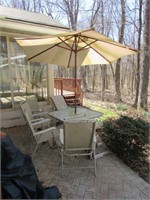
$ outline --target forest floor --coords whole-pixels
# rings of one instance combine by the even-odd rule
[[[115,98],[115,91],[111,90],[106,90],[104,96],[104,101],[101,100],[101,92],[97,91],[90,91],[85,93],[84,91],[84,99],[90,101],[92,102],[90,103],[93,103],[103,107],[104,108],[111,108],[115,107],[114,108],[118,105],[126,105],[129,109],[129,107],[134,109],[135,110],[132,106],[134,103],[134,101],[135,97],[133,97],[132,100],[128,92],[127,91],[123,91],[122,94],[122,102],[118,103]],[[149,94],[148,101],[148,112],[150,112],[150,96]]]

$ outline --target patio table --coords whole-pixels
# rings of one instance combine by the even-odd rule
[[[62,110],[57,111],[49,112],[49,115],[54,118],[63,122],[64,123],[68,121],[77,120],[77,121],[84,120],[89,120],[91,119],[96,120],[96,119],[101,117],[103,114],[103,113],[96,111],[90,109],[82,106],[77,106],[77,111],[75,114],[74,109],[75,108],[70,108]],[[101,153],[99,153],[96,155],[96,159],[100,158],[108,154],[109,152],[110,151],[105,151]],[[101,145],[102,145],[102,143],[98,144]]]
[[[50,112],[49,113],[50,116],[54,118],[63,122],[64,122],[72,120],[84,120],[95,119],[100,117],[104,114],[103,113],[95,111],[85,107],[79,106],[77,107],[77,111],[75,114],[74,109],[75,108],[70,108],[63,110],[56,111]]]

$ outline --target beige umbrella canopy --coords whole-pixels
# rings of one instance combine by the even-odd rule
[[[120,58],[124,56],[137,53],[137,50],[130,48],[112,40],[102,34],[97,32],[92,29],[76,31],[68,31],[68,32],[56,35],[45,36],[39,37],[25,38],[15,39],[18,43],[24,50],[27,56],[27,60],[30,61],[42,62],[46,63],[55,64],[66,67],[75,67],[75,81],[76,79],[76,68],[80,66],[86,65],[103,64],[110,64]],[[76,80],[75,82],[75,89],[76,87]],[[75,113],[76,111],[76,104],[75,106]],[[76,92],[76,88],[75,91]]]

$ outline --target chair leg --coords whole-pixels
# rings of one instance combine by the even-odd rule
[[[64,157],[63,150],[61,150],[61,176],[63,179],[63,175],[64,163]]]
[[[96,176],[97,175],[96,168],[96,160],[95,155],[95,151],[94,149],[93,155],[94,167],[94,175]]]
[[[33,158],[37,150],[39,144],[37,144],[34,150],[32,157]]]
[[[52,130],[53,142],[53,147],[57,146],[56,145],[55,134]]]

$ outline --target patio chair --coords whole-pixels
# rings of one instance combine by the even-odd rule
[[[43,108],[39,108],[39,103],[38,105],[37,97],[34,95],[30,96],[29,95],[26,99],[28,103],[32,113],[34,114],[37,113],[46,111],[49,112],[47,111],[52,111],[52,106],[50,105],[44,105]]]
[[[25,120],[28,126],[28,123],[25,115],[26,109],[28,113],[28,117],[29,116],[31,122],[36,129],[40,128],[40,124],[36,124],[35,122],[42,122],[40,123],[44,122],[49,123],[50,126],[52,123],[53,123],[51,118],[49,117],[47,112],[45,112],[33,114],[32,113],[28,104],[27,101],[24,101],[20,103],[20,106]]]
[[[50,97],[57,111],[58,110],[63,110],[68,109],[68,105],[67,105],[65,100],[63,96],[61,95],[57,95],[59,96],[52,96]]]
[[[63,176],[63,172],[65,168],[74,169],[75,169],[75,167],[70,167],[72,168],[66,167],[64,167],[64,155],[69,156],[90,156],[90,158],[93,157],[93,161],[94,163],[92,166],[78,167],[77,168],[94,168],[94,173],[96,177],[96,168],[95,149],[96,144],[95,129],[95,122],[90,120],[90,121],[71,121],[64,123],[64,129],[61,129],[60,132],[61,153],[61,168],[62,178]]]
[[[29,111],[28,112],[28,116],[29,115],[31,121],[34,122],[36,120],[37,122],[37,119],[42,118],[49,118],[48,113],[49,112],[41,112],[33,114],[27,101],[22,101],[20,104],[20,106],[24,116],[25,116],[25,110]]]
[[[46,119],[34,122],[31,122],[29,115],[27,110],[25,110],[25,116],[27,120],[27,122],[29,126],[34,138],[35,138],[36,142],[36,146],[33,152],[32,158],[33,158],[35,154],[40,143],[46,142],[50,142],[50,138],[51,140],[52,138],[54,143],[54,134],[55,134],[57,129],[55,128],[57,127],[51,127],[48,119]]]

